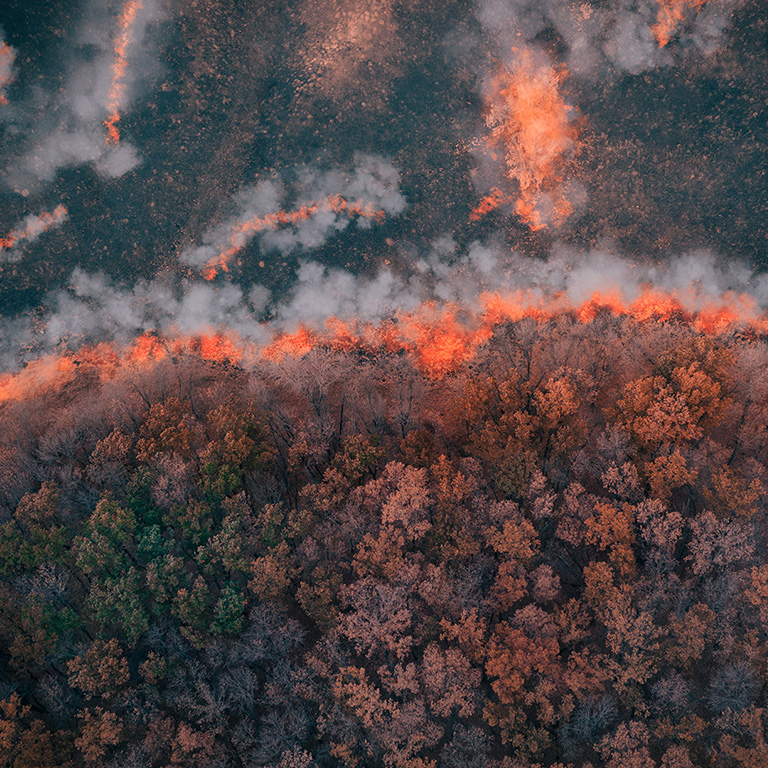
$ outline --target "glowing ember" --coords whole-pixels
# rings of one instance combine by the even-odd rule
[[[30,215],[24,220],[23,225],[13,230],[4,237],[0,238],[0,252],[12,250],[20,241],[33,241],[43,233],[61,224],[67,219],[68,213],[64,205],[59,205],[51,212],[47,212],[37,215]]]
[[[576,143],[576,129],[572,122],[573,111],[559,93],[564,71],[558,71],[548,63],[537,61],[529,50],[522,50],[512,68],[501,67],[492,82],[486,121],[490,134],[487,140],[490,147],[503,153],[506,178],[518,185],[519,193],[515,208],[517,214],[534,230],[561,222],[571,213],[571,207],[563,194],[562,185],[565,164]],[[504,196],[494,191],[490,198],[485,198],[469,217],[473,220],[500,204]]]
[[[131,39],[134,24],[138,13],[142,7],[142,0],[131,0],[124,7],[119,20],[119,31],[115,41],[115,56],[112,70],[113,74],[111,85],[107,100],[107,107],[109,114],[103,125],[107,128],[107,143],[119,144],[120,137],[117,125],[120,119],[120,113],[121,105],[125,95],[125,85],[124,80],[128,62],[126,52]]]
[[[659,46],[663,47],[668,44],[678,27],[684,20],[686,11],[697,13],[703,6],[706,0],[658,0],[659,5],[656,24],[651,28]]]

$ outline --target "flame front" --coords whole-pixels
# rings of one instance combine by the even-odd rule
[[[115,55],[112,70],[112,81],[107,100],[108,117],[103,123],[107,130],[107,144],[120,144],[120,135],[117,125],[120,119],[120,111],[125,94],[125,84],[124,80],[128,65],[127,54],[127,49],[131,39],[136,18],[142,7],[142,0],[131,0],[124,7],[119,20],[119,29],[114,48]]]
[[[683,324],[702,334],[721,335],[744,329],[768,335],[768,314],[760,311],[751,296],[727,293],[717,298],[660,291],[647,286],[636,299],[628,300],[619,289],[594,293],[581,303],[574,303],[563,293],[545,297],[530,290],[518,290],[506,293],[487,293],[478,297],[474,313],[451,304],[440,308],[430,301],[411,312],[401,312],[378,323],[329,318],[322,329],[301,326],[291,333],[271,329],[272,341],[260,347],[230,332],[216,332],[199,336],[143,334],[126,347],[103,343],[58,356],[52,355],[31,362],[19,373],[0,378],[0,402],[19,399],[54,386],[63,387],[76,376],[78,367],[85,363],[95,369],[103,380],[108,380],[123,366],[152,365],[171,356],[194,354],[205,360],[231,364],[242,364],[244,360],[266,360],[278,363],[287,357],[301,357],[318,348],[379,354],[408,354],[419,369],[432,378],[442,378],[470,362],[501,325],[530,318],[541,324],[565,315],[584,325],[605,314],[631,319],[639,323],[674,322]]]
[[[233,227],[230,236],[230,245],[217,256],[206,263],[202,273],[205,280],[212,280],[220,271],[229,272],[229,262],[248,242],[258,231],[277,230],[283,227],[294,226],[324,210],[345,215],[351,218],[357,217],[369,219],[381,223],[385,217],[385,211],[375,209],[371,203],[360,201],[350,202],[340,195],[331,195],[324,202],[305,205],[293,211],[280,211],[263,215],[256,215],[245,221],[239,222]]]
[[[0,238],[0,252],[12,249],[21,241],[34,239],[40,235],[65,221],[68,215],[66,207],[60,204],[53,211],[27,217],[24,227],[14,229],[4,237]]]

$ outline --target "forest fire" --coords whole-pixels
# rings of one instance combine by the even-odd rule
[[[760,334],[768,333],[768,315],[759,311],[752,297],[728,293],[719,298],[678,295],[647,287],[631,301],[618,289],[594,293],[581,303],[573,303],[563,292],[546,298],[530,290],[483,294],[478,299],[478,311],[471,312],[453,305],[437,306],[431,301],[410,312],[400,312],[378,323],[329,318],[321,328],[302,325],[290,332],[263,327],[272,340],[262,346],[225,331],[200,335],[162,335],[146,332],[124,348],[106,342],[57,356],[52,355],[31,362],[20,372],[0,379],[0,402],[19,399],[50,386],[62,386],[73,377],[79,365],[87,364],[108,380],[120,367],[150,365],[170,357],[195,355],[204,360],[240,364],[244,359],[280,362],[289,357],[300,358],[317,348],[371,354],[406,354],[425,377],[440,379],[471,361],[501,326],[527,319],[543,324],[564,316],[586,325],[606,314],[643,324],[673,322],[682,324],[703,335],[716,336],[747,329]]]
[[[115,54],[112,73],[112,81],[107,100],[107,107],[109,114],[103,125],[107,128],[107,143],[117,145],[120,141],[120,135],[117,125],[120,119],[120,112],[125,94],[125,85],[124,80],[128,64],[127,55],[127,49],[131,40],[133,29],[137,15],[142,7],[142,0],[130,0],[124,7],[119,20],[119,29],[114,48]]]
[[[32,241],[40,235],[61,224],[67,219],[68,213],[65,205],[59,205],[52,211],[26,217],[22,225],[14,229],[4,237],[0,238],[0,253],[11,250],[19,243],[23,241]]]
[[[666,46],[674,35],[678,27],[684,20],[687,10],[697,14],[705,4],[706,0],[658,0],[659,6],[657,16],[657,21],[652,28],[653,33],[660,48]]]
[[[280,211],[263,215],[256,215],[245,221],[237,222],[232,229],[229,239],[230,246],[205,265],[202,275],[207,280],[213,280],[220,271],[229,272],[229,261],[243,248],[256,233],[269,230],[277,230],[283,227],[294,226],[324,211],[345,215],[351,218],[358,217],[372,220],[381,223],[385,216],[384,211],[378,210],[370,203],[362,201],[349,201],[340,195],[330,195],[324,202],[305,205],[293,211]]]
[[[486,141],[496,159],[495,151],[502,152],[507,180],[518,186],[518,196],[515,206],[516,214],[534,230],[561,223],[572,211],[562,189],[564,170],[569,155],[576,146],[577,132],[572,120],[574,110],[565,101],[559,89],[566,71],[555,69],[550,63],[536,60],[532,52],[525,49],[518,53],[515,63],[511,68],[501,66],[492,81],[486,112],[485,122],[490,131]],[[470,219],[474,221],[500,205],[506,196],[495,188],[472,212]]]

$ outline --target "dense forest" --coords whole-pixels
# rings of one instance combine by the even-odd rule
[[[766,496],[768,449],[768,343],[754,335],[705,336],[681,321],[639,323],[604,312],[587,324],[571,316],[501,325],[475,359],[435,379],[409,355],[317,348],[303,356],[249,365],[206,359],[193,351],[113,367],[108,376],[85,354],[72,356],[66,380],[34,387],[0,405],[0,765],[10,768],[105,766],[119,768],[218,766],[440,768],[715,768],[768,766],[768,574]]]

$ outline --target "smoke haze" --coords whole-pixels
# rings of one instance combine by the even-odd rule
[[[2,367],[9,372],[36,356],[104,341],[126,344],[146,333],[190,335],[225,331],[260,344],[301,327],[323,330],[336,321],[380,324],[441,307],[478,316],[488,312],[488,296],[515,296],[526,305],[578,307],[596,294],[616,296],[629,306],[653,289],[692,313],[714,304],[734,307],[734,324],[755,324],[766,308],[764,168],[768,138],[758,105],[764,101],[768,57],[756,42],[766,22],[759,3],[742,0],[613,0],[606,2],[480,0],[470,7],[445,7],[425,0],[406,9],[388,1],[368,4],[313,0],[258,15],[223,0],[204,10],[194,1],[82,3],[67,12],[37,3],[28,13],[14,0],[0,14],[0,128],[3,138],[3,237],[0,242]]]

